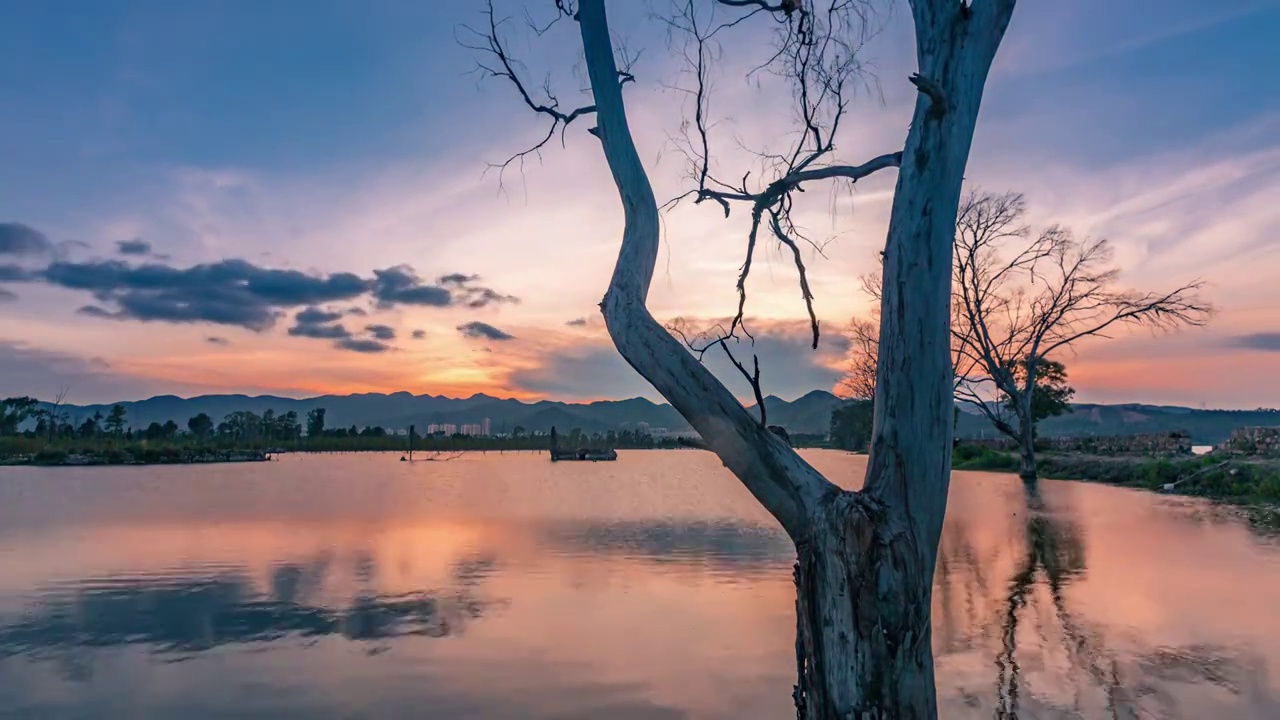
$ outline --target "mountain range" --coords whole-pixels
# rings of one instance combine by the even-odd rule
[[[392,429],[402,429],[414,424],[421,431],[431,424],[468,424],[490,419],[492,432],[510,432],[519,425],[527,431],[549,431],[552,425],[565,432],[576,428],[588,433],[637,428],[640,423],[673,431],[688,431],[690,425],[670,406],[641,398],[585,403],[568,403],[548,400],[529,402],[480,394],[459,398],[398,392],[322,396],[300,399],[271,396],[211,395],[184,398],[168,395],[123,403],[129,424],[135,429],[172,420],[183,428],[189,418],[203,412],[218,422],[231,412],[247,410],[260,414],[269,409],[279,414],[294,410],[302,421],[310,409],[324,407],[327,427],[380,425]],[[1189,432],[1197,444],[1217,444],[1237,428],[1247,426],[1280,426],[1280,410],[1232,411],[1135,404],[1110,405],[1077,404],[1069,414],[1040,422],[1039,433],[1047,437],[1159,433],[1179,430]],[[764,399],[768,424],[784,426],[791,433],[826,433],[832,410],[843,402],[829,392],[816,390],[789,402],[771,395]],[[961,411],[956,431],[959,437],[993,437],[996,431],[984,417]],[[64,406],[76,423],[98,411],[107,416],[111,405]]]

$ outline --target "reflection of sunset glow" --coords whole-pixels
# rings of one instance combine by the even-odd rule
[[[7,561],[0,587],[0,647],[14,613],[61,628],[62,616],[41,611],[82,593],[103,593],[101,613],[169,606],[190,614],[155,625],[155,633],[199,633],[174,637],[196,647],[226,641],[216,672],[232,683],[249,673],[268,685],[341,687],[356,709],[375,702],[347,685],[366,677],[382,697],[494,698],[505,703],[525,692],[544,715],[598,703],[645,703],[715,719],[787,712],[794,671],[793,548],[740,484],[707,452],[633,451],[606,465],[553,464],[531,454],[486,455],[445,463],[400,463],[396,454],[292,456],[258,466],[17,470],[0,487],[0,553]],[[1157,715],[1171,692],[1202,716],[1231,716],[1242,704],[1267,702],[1267,669],[1280,663],[1280,621],[1269,604],[1280,592],[1275,550],[1203,503],[1091,485],[1045,482],[1042,508],[1032,511],[1016,477],[958,472],[953,483],[933,592],[934,642],[941,708],[946,717],[990,717],[997,707],[1033,716],[1052,703],[1078,703],[1085,717],[1097,715],[1109,693]],[[814,467],[849,488],[859,485],[866,458],[836,452],[806,451]],[[1194,674],[1198,662],[1245,688],[1239,696],[1220,694]],[[44,675],[47,664],[9,664],[73,690],[76,684]],[[85,605],[77,633],[93,633],[97,605]],[[213,672],[198,649],[183,670]],[[1177,664],[1180,680],[1156,673],[1152,663]],[[256,641],[272,648],[261,663],[247,649]],[[1150,696],[1123,695],[1144,683],[1162,691]],[[284,639],[308,627],[315,645]],[[1102,679],[1115,672],[1122,690],[1108,689]],[[150,685],[123,686],[146,699]],[[270,626],[272,606],[284,627]],[[94,663],[112,668],[104,653]]]

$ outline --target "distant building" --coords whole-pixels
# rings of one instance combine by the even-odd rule
[[[696,439],[700,438],[700,434],[693,430],[681,430],[673,431],[666,428],[652,428],[649,433],[652,438],[656,440],[669,439]]]
[[[491,419],[487,417],[483,419],[481,424],[482,428],[481,434],[485,436],[491,436]]]

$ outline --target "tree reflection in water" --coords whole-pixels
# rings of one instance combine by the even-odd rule
[[[1245,677],[1261,671],[1256,663],[1225,648],[1202,646],[1178,647],[1129,647],[1121,652],[1107,646],[1103,630],[1072,610],[1067,590],[1071,583],[1086,573],[1086,548],[1080,527],[1059,508],[1050,507],[1036,485],[1026,486],[1024,549],[1003,597],[1003,617],[1000,624],[1000,645],[995,662],[997,673],[994,718],[1014,720],[1020,717],[1097,716],[1099,710],[1109,718],[1184,717],[1171,690],[1174,684],[1214,685],[1238,696]],[[1039,627],[1040,655],[1048,655],[1054,645],[1061,648],[1070,662],[1062,680],[1061,695],[1073,697],[1070,707],[1059,707],[1051,698],[1052,692],[1040,693],[1028,709],[1019,654],[1019,626],[1022,621],[1034,622],[1045,616],[1034,611],[1047,598],[1053,627]],[[1077,679],[1085,680],[1085,688],[1077,686]]]

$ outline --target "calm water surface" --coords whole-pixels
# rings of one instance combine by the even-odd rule
[[[0,469],[0,718],[620,718],[782,718],[794,716],[789,695],[794,678],[792,550],[784,535],[713,456],[696,451],[624,452],[615,464],[551,464],[542,456],[510,454],[402,464],[394,454],[287,457],[273,463],[192,467]],[[954,481],[934,592],[935,650],[943,718],[1280,718],[1280,543],[1208,504],[1092,485],[1045,482],[1042,508],[1030,511],[1020,483],[1013,476],[958,472]],[[805,455],[830,477],[849,486],[860,482],[863,458],[816,450]]]

